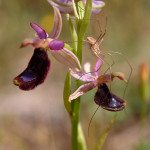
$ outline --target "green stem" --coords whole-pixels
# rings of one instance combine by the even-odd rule
[[[78,150],[78,143],[77,138],[78,134],[77,130],[78,132],[78,120],[74,119],[72,119],[72,150]]]
[[[83,17],[82,21],[80,25],[80,28],[78,30],[78,41],[79,39],[78,46],[77,56],[81,62],[82,56],[82,47],[85,34],[86,31],[89,23],[92,10],[92,0],[87,0],[86,3],[85,11],[84,15],[84,19]]]
[[[73,104],[73,109],[74,107],[73,112],[73,116],[71,120],[72,122],[72,150],[78,150],[78,149],[82,150],[86,150],[86,144],[84,136],[81,125],[79,121],[80,111],[80,98],[79,98],[75,100]]]
[[[80,97],[78,98],[72,102],[73,113],[72,122],[72,150],[78,150],[79,146],[78,148],[79,143],[78,139],[79,135],[78,131],[79,133],[79,123],[80,109]],[[77,80],[76,83],[77,81],[77,86],[78,88],[81,84],[81,82]],[[81,140],[80,143],[81,145]],[[81,128],[80,129],[81,131]]]
[[[79,129],[79,121],[80,107],[80,98],[78,98],[72,102],[73,113],[72,122],[72,150],[78,150],[78,138],[79,134],[78,131],[82,131],[81,130],[81,127],[80,130]],[[80,139],[80,143],[81,145],[81,141]],[[79,87],[78,85],[77,87]],[[82,137],[81,139],[83,139]]]
[[[83,132],[81,126],[79,122],[80,108],[80,98],[78,98],[71,103],[72,107],[72,114],[71,118],[72,130],[72,150],[78,150],[78,149],[82,150],[86,150],[85,140],[84,139]],[[77,22],[77,34],[78,39],[77,48],[77,56],[81,64],[82,60],[82,46],[84,38],[85,33],[89,22],[89,20],[81,20],[83,19],[75,21]],[[85,18],[89,19],[91,14],[92,6],[92,0],[87,0],[85,11],[85,13],[84,18]],[[79,19],[79,15],[81,17],[83,12],[81,11],[77,12],[76,6],[78,7],[79,7],[78,10],[84,6],[80,6],[80,5],[84,4],[82,2],[80,3],[79,1],[77,2],[76,3],[79,3],[76,5],[75,3],[75,1],[73,0],[72,1],[73,6],[74,10],[74,13],[77,19]],[[77,81],[77,89],[81,84],[81,82]],[[75,38],[77,37],[73,36],[72,37],[74,41],[77,39]],[[74,29],[72,25],[71,23],[70,26],[73,30]],[[75,30],[71,32],[73,33]]]

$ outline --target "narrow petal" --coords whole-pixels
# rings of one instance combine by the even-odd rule
[[[21,43],[20,48],[27,47],[25,46],[32,45],[34,43],[34,39],[26,39]]]
[[[78,59],[74,53],[73,53],[69,50],[65,48],[61,49],[63,50],[55,51],[50,51],[53,56],[61,63],[65,65],[71,69],[74,70],[78,69],[76,68],[80,69],[81,67],[80,63]]]
[[[64,42],[62,41],[57,40],[53,40],[49,42],[49,46],[50,50],[62,50],[64,47]]]
[[[47,35],[44,29],[43,29],[38,25],[37,24],[32,22],[31,24],[30,22],[31,27],[35,30],[38,35],[40,39],[46,39],[47,37]]]
[[[110,92],[106,84],[104,83],[99,86],[94,98],[95,103],[104,109],[111,111],[121,111],[126,105],[126,101],[120,98],[114,94],[110,93]]]
[[[61,13],[68,13],[72,14],[73,12],[73,10],[72,3],[68,1],[69,2],[65,3],[62,1],[61,0],[59,4],[59,2],[55,2],[54,0],[48,0],[49,4],[54,7],[58,8]]]
[[[99,70],[102,63],[102,61],[104,58],[104,56],[102,56],[102,60],[100,59],[99,58],[95,65],[94,70],[95,77],[96,75],[98,78],[99,74]]]
[[[83,72],[79,70],[74,70],[76,71],[71,70],[71,72],[70,72],[73,77],[81,81],[85,82],[89,82],[96,81],[96,77],[90,74]]]
[[[43,82],[44,82],[45,79],[49,70],[50,66],[50,59],[49,61],[48,56],[46,50],[36,49],[35,48],[34,53],[27,67],[21,74],[16,77],[15,77],[13,81],[15,85],[19,86],[20,89],[25,90],[30,90],[35,88],[35,87]]]
[[[87,92],[91,90],[96,87],[96,83],[95,82],[91,82],[80,86],[74,93],[70,95],[69,99],[69,103],[70,102],[75,99]]]
[[[126,81],[124,74],[121,72],[114,72],[116,73],[112,73],[111,77],[112,75],[112,79],[113,78],[117,77],[118,78],[121,80],[122,80],[127,83],[127,79]]]
[[[50,35],[49,33],[49,38],[56,39],[58,38],[61,32],[62,28],[62,18],[58,8],[54,7],[53,6],[54,10],[54,21],[52,29]]]
[[[20,48],[27,47],[25,46],[31,45],[35,48],[37,48],[42,47],[42,46],[44,42],[43,40],[39,39],[25,39],[21,44]]]

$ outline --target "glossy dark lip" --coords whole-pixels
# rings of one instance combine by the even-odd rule
[[[33,89],[40,84],[43,83],[48,73],[50,66],[50,61],[47,54],[47,51],[43,49],[38,48],[36,49],[35,49],[32,57],[31,58],[27,67],[21,74],[14,78],[13,82],[17,87],[18,85],[20,89],[25,90],[31,90]]]
[[[99,86],[94,98],[95,103],[104,109],[105,109],[109,111],[120,111],[124,109],[126,105],[127,104],[125,100],[119,97],[112,93],[111,93],[109,89],[105,83],[104,83]],[[114,103],[114,107],[113,105]]]

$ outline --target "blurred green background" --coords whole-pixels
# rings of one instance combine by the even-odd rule
[[[51,30],[53,23],[53,10],[46,0],[11,0],[13,1],[0,0],[0,150],[70,150],[71,126],[65,109],[63,103],[63,87],[65,76],[67,72],[67,68],[58,62],[50,55],[51,63],[51,68],[48,76],[44,84],[31,91],[22,91],[12,84],[12,79],[24,70],[31,57],[33,52],[33,48],[29,46],[28,48],[18,49],[22,40],[28,37],[34,37],[35,32],[33,30],[30,26],[30,22],[34,22],[40,25],[49,33]],[[126,92],[125,97],[128,103],[125,110],[122,111],[116,122],[112,127],[103,149],[108,150],[149,150],[150,148],[149,141],[150,143],[150,117],[149,112],[150,100],[147,98],[146,105],[148,110],[146,116],[144,127],[141,126],[140,116],[142,101],[140,93],[140,89],[139,68],[142,62],[146,62],[149,66],[150,62],[150,0],[131,0],[126,1],[114,0],[110,1],[106,0],[106,5],[100,14],[92,17],[100,21],[100,25],[103,31],[106,29],[106,35],[101,46],[101,50],[109,50],[121,52],[127,57],[133,68],[133,73],[131,77],[129,85]],[[114,113],[105,111],[100,108],[95,115],[90,128],[90,137],[87,131],[90,119],[97,107],[93,100],[95,89],[82,96],[81,115],[81,119],[89,150],[92,150],[102,132]],[[115,64],[112,68],[112,71],[121,71],[128,77],[130,70],[128,65],[120,56],[114,55]],[[122,98],[125,86],[125,84],[116,79],[112,84],[111,90]],[[100,33],[99,26],[96,20],[90,23],[86,36],[92,36],[97,38]],[[83,62],[90,61],[93,67],[97,59],[90,51],[86,43],[84,46],[83,58]],[[63,14],[63,29],[59,39],[65,41],[70,41],[70,35],[65,16]],[[107,27],[106,26],[106,16],[108,20]]]

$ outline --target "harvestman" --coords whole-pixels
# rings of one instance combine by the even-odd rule
[[[104,35],[105,37],[106,32],[107,20],[107,16],[106,19],[105,29],[104,34],[102,31],[99,20],[95,19],[89,19],[92,20],[96,20],[99,26],[100,32],[100,34],[98,38],[97,37],[97,41],[95,38],[91,37],[87,37],[87,38],[88,39],[83,41],[87,43],[90,45],[90,49],[96,57],[97,57],[104,63],[102,64],[106,63],[109,67],[105,72],[105,73],[109,70],[111,70],[111,67],[115,64],[115,60],[113,58],[112,54],[117,54],[121,56],[127,63],[130,68],[130,72],[128,78],[126,86],[123,94],[123,98],[124,98],[127,87],[132,73],[133,69],[131,65],[128,60],[122,53],[114,51],[101,51],[100,48],[100,44],[102,43],[103,39]],[[103,58],[104,55],[109,55],[111,58],[113,62],[111,65],[104,59]],[[98,68],[97,72],[99,70]],[[89,73],[91,73],[90,71]]]
[[[97,57],[102,60],[102,62],[107,64],[110,67],[105,71],[108,72],[106,71],[111,70],[111,68],[115,63],[114,59],[113,58],[112,54],[117,54],[121,56],[127,63],[130,68],[130,72],[127,82],[124,92],[123,97],[124,98],[126,90],[127,87],[132,73],[133,69],[131,65],[128,60],[122,53],[114,51],[101,51],[100,48],[100,44],[101,44],[106,33],[107,19],[106,17],[106,20],[105,31],[103,34],[100,26],[99,20],[95,19],[98,23],[99,24],[100,34],[97,40],[95,38],[91,37],[87,37],[87,40],[83,40],[86,42],[90,45],[90,49],[96,57]],[[113,63],[110,65],[107,61],[103,59],[103,55],[109,55],[112,59]]]
[[[100,44],[101,44],[106,33],[106,26],[105,27],[105,31],[103,34],[101,28],[100,29],[100,33],[101,33],[98,38],[97,40],[92,37],[87,37],[87,40],[84,41],[86,42],[90,45],[90,49],[93,53],[94,55],[100,59],[101,59],[102,62],[107,64],[109,67],[106,71],[107,73],[108,69],[111,70],[111,68],[115,63],[114,59],[113,58],[112,54],[117,54],[121,56],[128,64],[128,65],[130,68],[130,72],[126,86],[124,91],[123,98],[124,99],[125,94],[131,75],[133,70],[131,65],[126,57],[121,53],[113,51],[101,51],[100,48]],[[89,130],[91,122],[94,116],[100,105],[99,106],[100,100],[101,101],[103,101],[102,99],[103,97],[106,101],[110,98],[113,98],[115,95],[111,93],[110,92],[106,84],[104,83],[101,87],[97,92],[96,94],[97,94],[101,95],[101,98],[96,100],[98,101],[95,103],[99,105],[98,107],[94,113],[91,119],[90,120],[88,130],[88,136],[89,134]],[[103,55],[108,55],[112,58],[113,64],[110,65],[107,61],[103,59]],[[117,100],[119,98],[121,100],[120,98],[116,96]],[[106,20],[106,24],[107,24],[107,18]],[[113,111],[113,110],[108,109],[108,110]],[[99,20],[97,20],[98,22],[99,24]],[[100,23],[99,26],[100,28]]]

